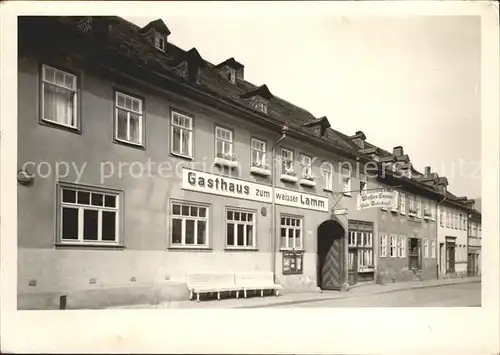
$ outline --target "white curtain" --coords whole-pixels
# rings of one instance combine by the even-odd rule
[[[69,90],[45,83],[44,86],[44,119],[71,126],[75,126],[74,107],[74,100],[73,98],[74,92]]]

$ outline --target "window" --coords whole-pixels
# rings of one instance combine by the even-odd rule
[[[208,209],[206,206],[177,202],[173,202],[171,205],[171,240],[172,246],[191,247],[208,247]]]
[[[342,172],[343,190],[344,194],[350,196],[351,188],[351,172],[350,167],[342,167]]]
[[[78,129],[77,110],[77,79],[75,75],[57,69],[44,65],[42,66],[41,91],[41,108],[42,120],[71,128]]]
[[[78,244],[102,244],[115,245],[119,243],[120,239],[119,217],[120,209],[119,201],[120,197],[118,193],[103,192],[96,190],[62,186],[59,191],[60,192],[59,203],[59,237],[61,243]]]
[[[406,207],[405,194],[401,193],[400,194],[400,212],[401,214],[405,214],[406,212]]]
[[[281,150],[281,164],[282,174],[289,174],[293,173],[293,151],[283,148]]]
[[[422,217],[421,202],[421,201],[418,197],[416,200],[416,212],[417,218],[421,218]]]
[[[227,77],[230,82],[234,84],[236,81],[236,73],[235,69],[231,68],[228,68],[227,71]]]
[[[459,220],[458,229],[459,229],[461,230],[463,225],[462,218],[463,218],[461,213],[460,215],[459,213]]]
[[[424,239],[424,258],[429,258],[429,241],[428,239]]]
[[[255,97],[251,99],[250,104],[251,107],[256,110],[265,113],[267,113],[267,102],[262,99],[258,98],[259,97]],[[234,83],[233,79],[232,81],[231,79],[230,81]]]
[[[393,235],[391,235],[390,242],[390,257],[397,257],[397,236]]]
[[[298,252],[295,251],[291,252],[284,252],[282,253],[283,257],[283,275],[294,274],[302,274],[303,266],[303,252]]]
[[[441,208],[440,210],[439,208],[439,212],[440,226],[442,226],[443,228],[444,224],[445,215],[444,213]]]
[[[432,240],[434,241],[431,241],[431,258],[436,258],[436,241]]]
[[[302,172],[302,177],[312,177],[312,161],[311,157],[304,154],[301,154],[300,156],[300,160]]]
[[[387,235],[385,234],[380,234],[380,257],[387,257]]]
[[[446,227],[448,228],[450,227],[450,223],[451,217],[449,210],[447,213],[446,211]]]
[[[428,217],[429,218],[431,217],[430,208],[430,202],[427,200],[425,200],[423,204],[424,212],[424,217]]]
[[[361,248],[357,250],[357,252],[358,270],[362,270],[368,268],[372,268],[374,267],[373,260],[373,251],[374,250]]]
[[[327,190],[333,191],[333,166],[331,163],[325,162],[324,161],[323,165],[324,185],[324,189]]]
[[[162,34],[158,33],[155,33],[155,47],[160,50],[163,51],[165,50],[165,38]]]
[[[240,247],[255,248],[255,213],[235,210],[226,210],[226,243],[228,247]]]
[[[394,212],[398,212],[399,202],[399,192],[394,190],[393,189],[393,194],[391,206],[391,210]]]
[[[467,220],[467,215],[464,215],[463,219],[462,230],[466,231],[464,230],[466,230]]]
[[[349,244],[347,244],[351,247],[355,247],[357,244],[357,232],[353,231],[349,231],[349,241],[348,239]]]
[[[360,174],[360,192],[365,192],[367,189],[368,188],[366,175],[362,174]]]
[[[173,111],[172,110],[171,119],[171,145],[172,153],[183,156],[191,158],[193,157],[192,150],[192,143],[193,145],[192,136],[192,118],[183,114]]]
[[[303,249],[302,236],[302,218],[291,217],[285,216],[281,216],[281,235],[281,249]]]
[[[404,236],[399,236],[398,239],[397,250],[397,254],[398,258],[402,258],[406,257],[406,237]]]
[[[408,197],[409,201],[409,214],[415,215],[416,213],[415,201],[415,197],[411,195]]]
[[[266,142],[253,138],[251,140],[251,162],[252,166],[260,167],[265,168],[267,167],[266,156]]]
[[[216,137],[215,141],[216,147],[216,157],[223,158],[233,158],[233,132],[227,129],[220,127],[216,127]]]
[[[115,101],[116,117],[115,137],[117,140],[138,145],[142,145],[143,119],[143,104],[142,100],[116,91]]]

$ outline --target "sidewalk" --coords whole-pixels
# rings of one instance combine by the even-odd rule
[[[402,282],[380,285],[373,284],[367,285],[357,286],[346,292],[334,291],[330,291],[298,293],[290,293],[284,294],[278,297],[274,296],[239,298],[240,299],[232,298],[223,299],[219,301],[215,300],[203,301],[199,302],[186,300],[187,301],[168,301],[153,305],[151,304],[141,304],[137,305],[108,307],[107,309],[214,309],[261,308],[270,307],[278,305],[289,305],[305,303],[334,299],[361,297],[371,295],[395,292],[403,290],[443,286],[461,283],[480,282],[481,277],[468,277],[466,278],[456,278],[435,280]]]

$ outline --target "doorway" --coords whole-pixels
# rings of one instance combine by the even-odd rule
[[[344,254],[345,230],[339,222],[334,220],[327,220],[318,227],[317,234],[317,285],[324,290],[340,290],[344,280]]]
[[[447,268],[446,272],[449,273],[455,273],[455,241],[450,238],[447,238],[446,245],[446,264]]]

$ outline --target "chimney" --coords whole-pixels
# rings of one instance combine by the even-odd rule
[[[426,177],[430,175],[431,173],[431,167],[429,166],[427,166],[423,169],[425,169],[425,173],[424,174]]]
[[[361,131],[356,131],[354,136],[351,137],[353,142],[361,149],[364,149],[364,145],[366,138],[365,134]]]
[[[396,156],[400,156],[404,155],[404,151],[402,146],[397,146],[393,148],[393,155]]]

